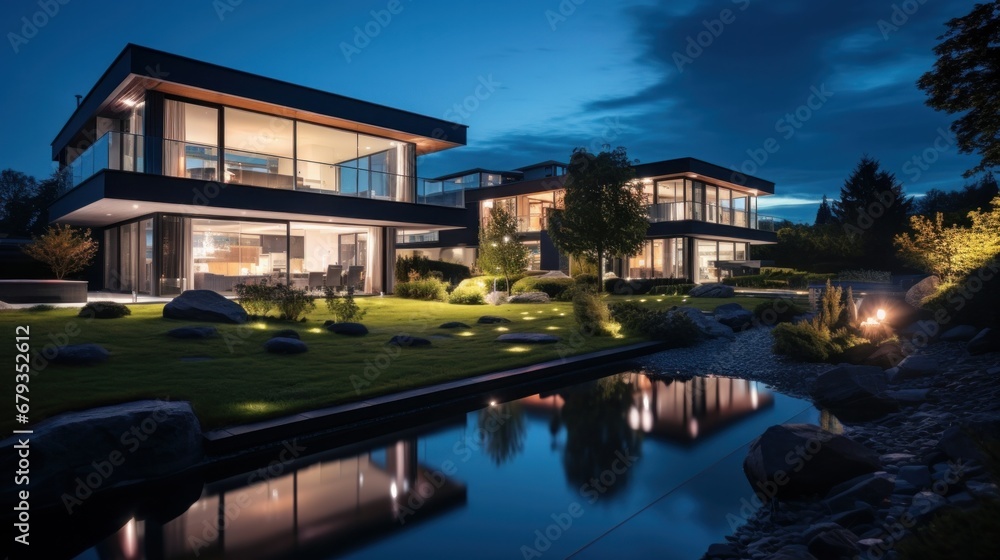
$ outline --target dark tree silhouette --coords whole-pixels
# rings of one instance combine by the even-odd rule
[[[922,75],[916,84],[928,95],[927,106],[952,114],[963,114],[951,125],[960,153],[979,153],[982,158],[977,166],[965,172],[966,177],[1000,165],[1000,0],[975,5],[968,15],[947,21],[947,32],[938,39],[943,41],[933,49],[938,58],[932,70]]]
[[[833,223],[834,220],[831,208],[826,195],[824,194],[822,198],[822,201],[817,211],[815,222],[815,226],[821,226]]]
[[[912,201],[906,197],[902,187],[893,174],[881,169],[878,161],[865,154],[842,186],[839,200],[834,202],[832,210],[834,218],[838,221],[849,236],[860,238],[863,252],[862,265],[883,269],[896,267],[897,261],[892,239],[907,228]]]
[[[493,461],[497,465],[501,465],[511,460],[523,451],[526,428],[523,407],[519,402],[511,402],[494,405],[480,410],[477,419],[477,425],[484,435],[483,447],[485,452]]]

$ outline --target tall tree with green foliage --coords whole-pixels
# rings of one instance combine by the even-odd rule
[[[547,230],[557,248],[565,254],[588,258],[600,264],[605,257],[628,257],[639,251],[643,245],[649,224],[641,185],[634,182],[635,172],[624,147],[593,154],[580,147],[574,150],[569,163],[562,208],[550,211]],[[599,291],[603,289],[603,282],[598,282]]]
[[[935,214],[934,219],[919,215],[911,217],[912,234],[904,233],[897,236],[895,242],[903,259],[928,272],[936,275],[946,282],[954,282],[967,273],[982,266],[1000,252],[1000,195],[993,199],[989,211],[971,211],[968,216],[971,225],[967,227],[946,224],[941,213]]]
[[[922,75],[917,84],[928,96],[927,104],[936,110],[962,115],[951,125],[960,153],[978,153],[982,158],[977,166],[965,172],[966,177],[1000,166],[1000,61],[1000,0],[975,5],[969,14],[947,21],[947,32],[939,38],[942,42],[933,49],[938,58],[932,70]]]
[[[875,268],[893,267],[896,262],[892,239],[906,229],[913,201],[906,197],[902,187],[893,174],[881,169],[878,161],[865,154],[842,186],[839,200],[834,202],[832,209],[833,215],[850,237],[860,237],[863,253],[863,265]]]
[[[53,272],[57,279],[63,279],[66,275],[81,271],[91,264],[97,252],[97,243],[91,237],[90,229],[82,230],[64,224],[49,227],[47,231],[39,237],[35,237],[32,242],[24,247],[23,251],[28,255],[48,265]]]
[[[827,196],[824,194],[820,205],[817,211],[814,225],[819,226],[827,225],[834,222],[834,220],[831,207],[828,200]]]
[[[479,252],[477,265],[484,273],[495,274],[504,278],[508,294],[510,294],[511,283],[510,278],[514,275],[524,270],[528,264],[528,248],[520,241],[518,233],[517,218],[504,208],[499,206],[491,209],[487,222],[479,231]]]

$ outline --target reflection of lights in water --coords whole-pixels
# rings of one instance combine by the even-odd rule
[[[647,409],[642,411],[641,418],[642,430],[646,433],[651,432],[653,427],[653,415],[651,411]]]
[[[759,398],[758,391],[756,383],[752,383],[750,393],[751,404],[752,408],[756,410],[759,405]]]
[[[124,533],[122,537],[123,541],[122,546],[123,555],[127,558],[136,558],[138,551],[138,542],[136,530],[136,522],[135,518],[131,518],[126,524],[124,528]]]
[[[278,496],[279,494],[277,489],[272,489],[271,492],[271,499],[274,500],[278,499]]]
[[[360,473],[359,474],[359,486],[363,486],[364,484],[364,473],[362,472]]]
[[[637,408],[633,406],[629,408],[628,419],[629,426],[633,431],[638,431],[640,426],[640,417],[639,412]]]
[[[650,409],[650,400],[648,395],[643,395],[643,407],[646,411]]]
[[[688,423],[688,429],[689,435],[693,438],[697,438],[699,431],[699,424],[697,418],[691,418]]]
[[[395,482],[393,481],[390,486],[390,494],[393,499],[396,499],[398,494],[397,486]]]

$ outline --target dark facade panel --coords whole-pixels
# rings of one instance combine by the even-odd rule
[[[683,220],[681,221],[668,221],[651,223],[646,238],[662,238],[688,236],[698,236],[725,237],[753,243],[777,243],[777,233],[754,229],[694,220]]]

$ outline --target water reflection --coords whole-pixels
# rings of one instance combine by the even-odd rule
[[[773,406],[774,396],[751,381],[712,377],[669,381],[631,372],[491,406],[450,421],[375,443],[362,453],[333,450],[286,467],[259,470],[206,484],[202,496],[181,515],[163,523],[133,519],[95,549],[101,558],[136,559],[331,557],[365,545],[382,547],[418,524],[425,533],[471,531],[480,543],[502,543],[521,536],[507,534],[492,522],[497,518],[520,519],[532,508],[541,508],[543,518],[580,496],[578,489],[607,473],[622,456],[641,459],[645,447],[656,446],[651,457],[664,457],[664,448],[685,449],[745,417]],[[651,492],[648,469],[627,468],[601,494],[602,503],[637,509]],[[477,458],[464,463],[454,450],[455,436],[473,426],[482,437]],[[528,472],[533,476],[520,478],[514,487],[494,491],[492,487],[503,472]],[[542,483],[560,470],[566,483],[565,494],[555,494]],[[512,495],[533,496],[532,501],[504,502]],[[468,487],[478,492],[475,507],[468,503]],[[668,473],[674,464],[647,466]],[[587,518],[593,523],[601,519],[595,512]],[[427,550],[448,544],[434,541]],[[458,466],[451,470],[441,467],[450,462]]]

